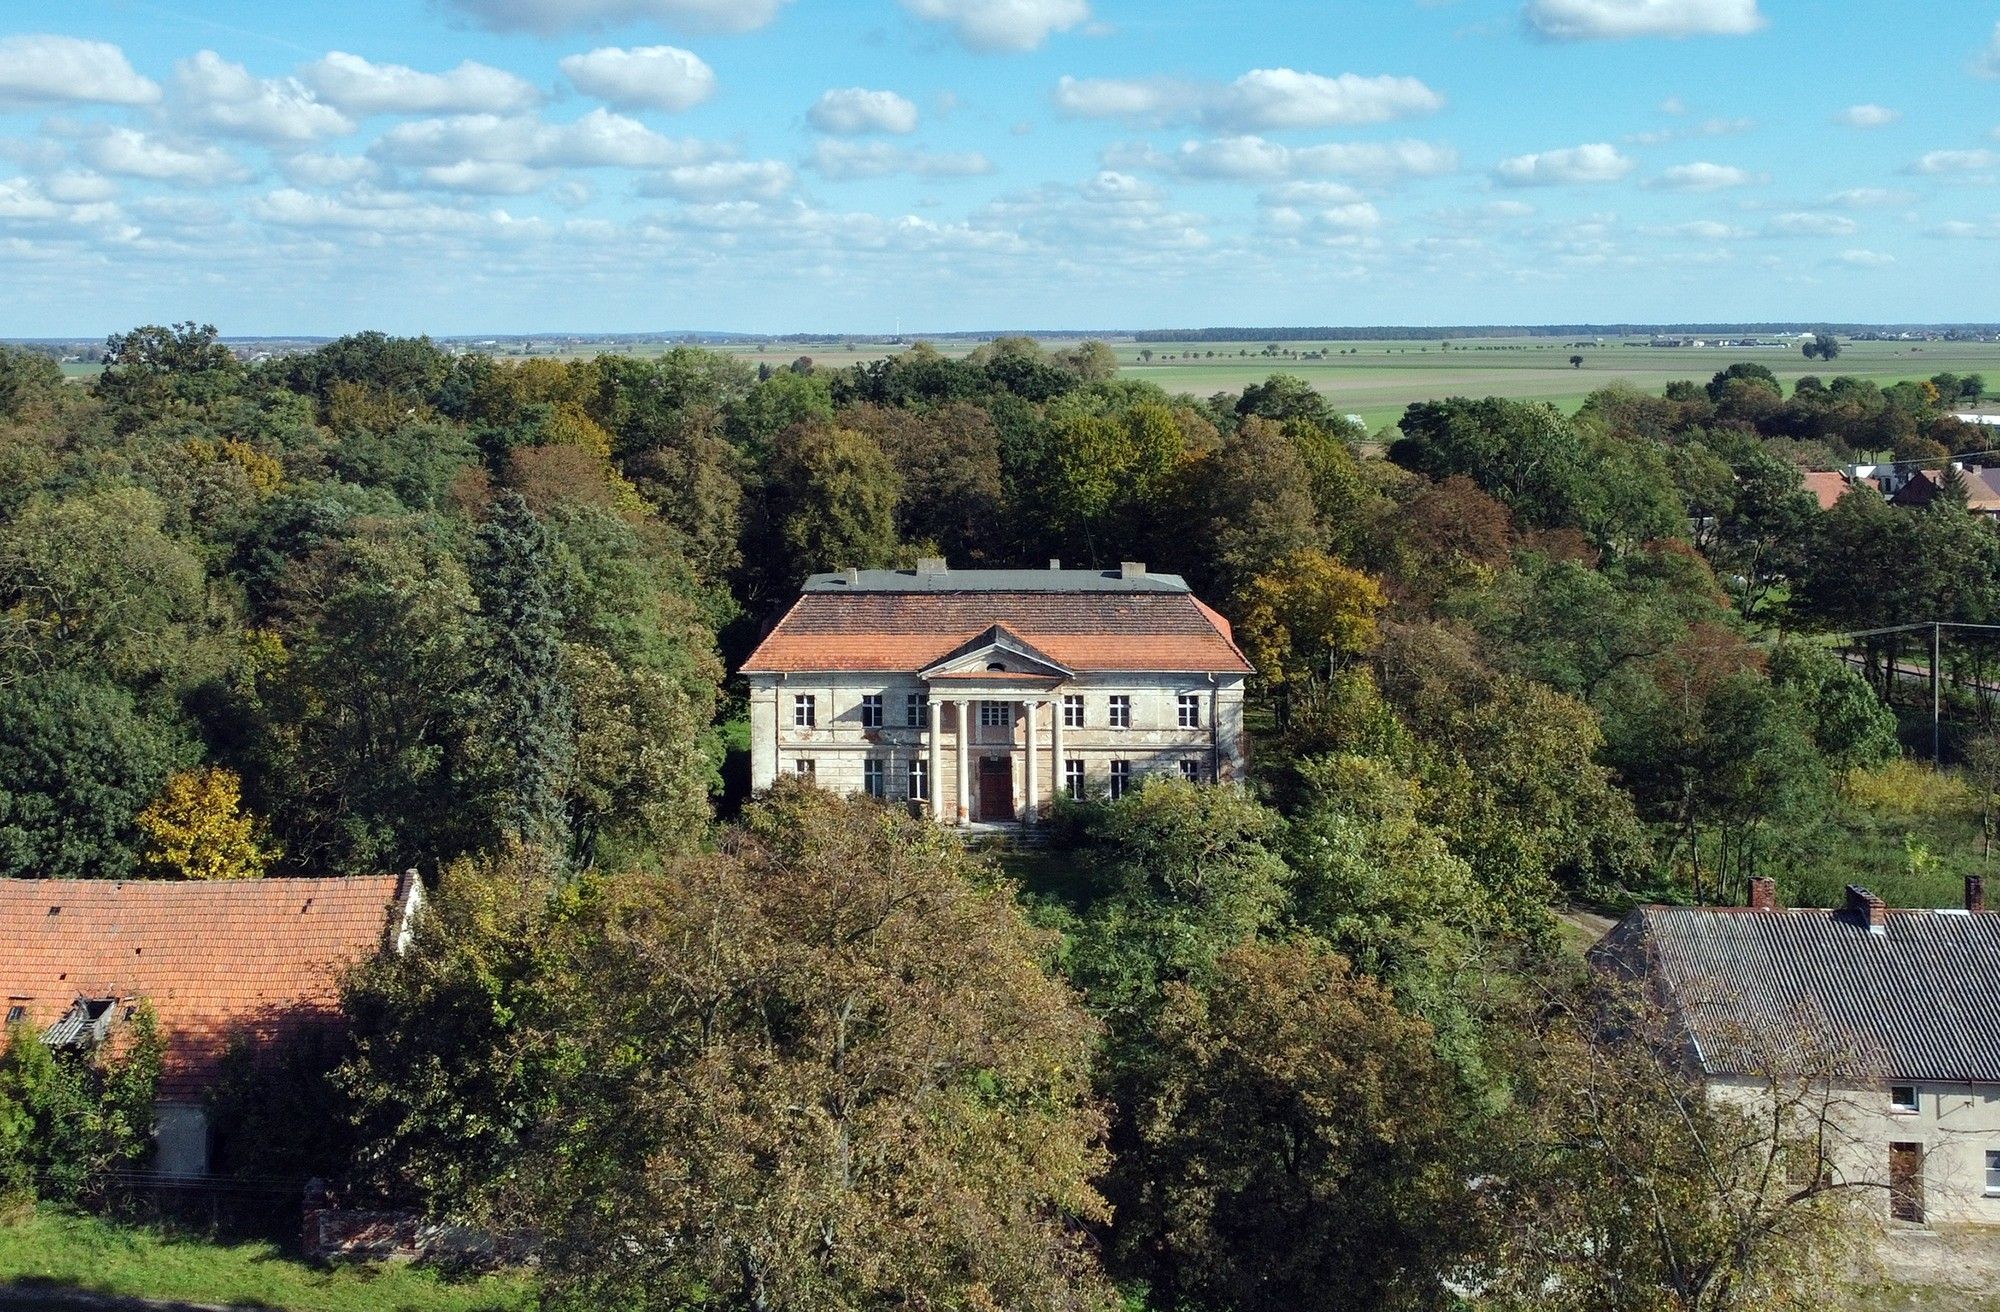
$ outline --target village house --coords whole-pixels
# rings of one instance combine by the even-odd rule
[[[1952,468],[1957,471],[1966,494],[1966,507],[1969,512],[1989,517],[2000,517],[2000,469],[1954,463]],[[1908,508],[1923,508],[1929,506],[1943,490],[1944,474],[1927,471],[1918,471],[1913,473],[1891,497],[1891,504]]]
[[[1593,964],[1636,980],[1667,1013],[1686,1047],[1679,1057],[1704,1078],[1712,1096],[1751,1106],[1768,1099],[1773,1077],[1823,1080],[1831,1169],[1892,1223],[2000,1227],[2000,913],[1986,911],[1983,882],[1971,877],[1963,910],[1891,909],[1870,892],[1851,886],[1842,909],[1779,907],[1771,880],[1753,879],[1749,908],[1644,907],[1631,912],[1591,953]]]
[[[742,666],[749,683],[753,788],[766,789],[781,775],[801,776],[840,793],[861,793],[923,807],[939,821],[959,825],[1032,824],[1055,795],[1119,795],[1149,775],[1164,774],[1203,783],[1235,781],[1244,768],[1243,686],[1252,669],[1233,640],[1228,622],[1194,596],[1183,579],[1127,562],[1117,569],[957,570],[928,558],[910,570],[853,570],[815,575]]]
[[[369,956],[406,947],[423,891],[413,871],[401,876],[187,882],[0,879],[0,994],[5,994],[8,1025],[33,1024],[53,1049],[120,1043],[120,1028],[143,1002],[152,1006],[165,1042],[158,1093],[155,1171],[174,1176],[203,1176],[210,1170],[211,1138],[205,1102],[231,1044],[273,1045],[312,1027],[340,1023],[339,982],[342,971]]]

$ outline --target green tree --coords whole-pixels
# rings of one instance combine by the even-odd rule
[[[108,405],[121,432],[129,432],[158,420],[206,413],[241,384],[243,369],[227,346],[220,342],[214,325],[199,325],[190,321],[167,327],[148,325],[108,337],[103,356],[105,366],[96,383],[96,391]]]
[[[1308,942],[1241,945],[1222,958],[1206,988],[1174,983],[1149,1032],[1149,1078],[1136,1114],[1135,1147],[1120,1169],[1135,1177],[1132,1200],[1120,1213],[1118,1254],[1146,1282],[1154,1304],[1255,1310],[1428,1307],[1446,1300],[1445,1276],[1469,1243],[1462,1146],[1470,1127],[1452,1095],[1453,1081],[1432,1054],[1430,1026],[1400,1013],[1377,983],[1353,973],[1344,958]]]
[[[952,835],[870,802],[788,785],[752,809],[721,851],[681,860],[659,873],[586,880],[552,904],[527,881],[501,880],[493,915],[456,893],[409,954],[380,963],[359,996],[360,1053],[345,1077],[389,1133],[369,1160],[392,1179],[472,1198],[472,1210],[539,1233],[552,1298],[577,1307],[682,1305],[854,1309],[932,1301],[958,1306],[1085,1308],[1107,1301],[1078,1225],[1106,1219],[1091,1180],[1102,1168],[1102,1119],[1088,1088],[1094,1027],[1039,963],[1052,946]],[[432,1032],[464,1027],[465,1058]]]
[[[552,535],[517,494],[502,493],[479,532],[472,581],[480,603],[482,723],[489,741],[496,788],[494,802],[499,832],[523,842],[568,852],[570,835],[564,788],[575,765],[576,712],[570,686],[563,678],[562,623]]]
[[[67,1204],[101,1204],[117,1170],[137,1168],[152,1148],[155,1095],[164,1047],[151,1006],[143,1003],[117,1025],[117,1048],[101,1045],[82,1051],[53,1052],[30,1024],[9,1025],[0,1059],[0,1196],[41,1197]]]
[[[189,760],[190,746],[177,730],[140,714],[128,693],[76,671],[63,670],[0,686],[0,873],[10,877],[59,878],[119,878],[132,872],[139,847],[138,816],[161,789],[171,771]]]

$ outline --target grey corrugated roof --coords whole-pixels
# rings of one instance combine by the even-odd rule
[[[1189,587],[1180,575],[1152,573],[1129,577],[1116,568],[1107,570],[1044,569],[958,569],[921,573],[915,570],[860,570],[852,583],[843,572],[811,574],[804,587],[804,592],[883,592],[896,593],[1006,592],[1010,593],[1065,592],[1188,593]]]
[[[1932,1081],[2000,1082],[2000,913],[1889,910],[1882,933],[1872,933],[1854,913],[1819,909],[1750,910],[1649,907],[1634,911],[1592,952],[1594,960],[1645,971],[1684,1023],[1709,1074],[1755,1073],[1773,1052],[1845,1053],[1842,1064],[1855,1074]]]

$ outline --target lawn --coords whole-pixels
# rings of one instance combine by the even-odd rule
[[[44,1207],[13,1223],[0,1223],[0,1296],[17,1296],[24,1291],[46,1290],[283,1309],[287,1312],[524,1312],[535,1305],[535,1286],[527,1276],[505,1273],[455,1282],[426,1267],[341,1264],[328,1267],[301,1263],[266,1242],[220,1242],[148,1227],[120,1225]]]

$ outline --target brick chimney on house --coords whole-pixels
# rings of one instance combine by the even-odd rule
[[[1120,574],[1122,578],[1129,579],[1143,578],[1147,572],[1145,562],[1123,561],[1120,566]]]
[[[1773,911],[1778,909],[1775,880],[1769,877],[1753,877],[1749,882],[1749,907],[1754,910],[1763,911]]]
[[[1983,877],[1978,875],[1967,875],[1964,880],[1964,905],[1967,912],[1980,913],[1986,911],[1986,901],[1984,889]]]
[[[1857,885],[1847,885],[1846,889],[1847,911],[1852,914],[1873,934],[1882,934],[1886,932],[1886,905],[1880,897]]]
[[[946,559],[938,557],[922,557],[917,560],[916,567],[916,573],[920,575],[933,575],[949,573]]]

